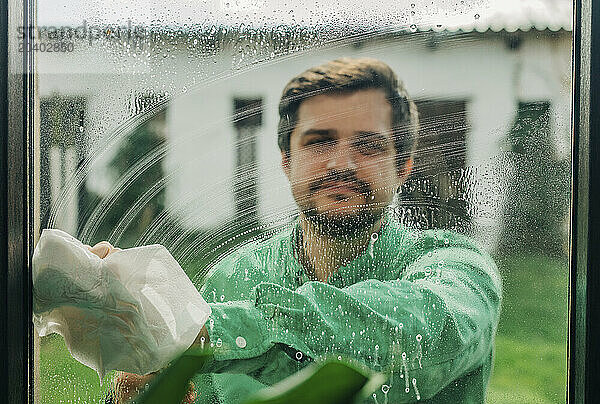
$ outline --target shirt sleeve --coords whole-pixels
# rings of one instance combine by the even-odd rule
[[[216,344],[214,372],[243,372],[268,385],[298,370],[293,351],[301,359],[331,355],[347,357],[360,362],[377,371],[391,372],[398,375],[389,391],[392,402],[408,402],[432,397],[453,381],[481,366],[489,358],[498,321],[501,299],[501,284],[497,269],[491,258],[462,236],[447,241],[425,234],[414,242],[403,255],[397,279],[387,280],[369,279],[340,289],[322,282],[308,282],[295,290],[270,282],[262,282],[255,286],[250,299],[210,304],[213,311],[209,331],[211,341]],[[291,348],[293,353],[285,352],[282,347]]]

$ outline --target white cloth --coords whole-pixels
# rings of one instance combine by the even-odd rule
[[[186,274],[164,246],[153,245],[117,251],[102,259],[89,251],[80,241],[60,230],[46,229],[42,234],[33,254],[33,322],[40,336],[56,333],[62,335],[71,354],[77,360],[95,370],[101,379],[111,370],[119,370],[139,374],[145,374],[159,370],[177,355],[190,347],[210,314],[210,309]]]

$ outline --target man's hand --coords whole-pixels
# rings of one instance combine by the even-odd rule
[[[123,372],[119,372],[114,381],[114,387],[116,402],[116,404],[122,404],[127,403],[134,398],[150,384],[157,373],[153,373],[142,376],[135,374]],[[184,404],[193,404],[197,397],[193,382],[191,382],[186,395],[181,403]]]
[[[119,404],[123,404],[128,402],[139,394],[152,380],[155,377],[156,373],[152,373],[143,376],[131,373],[119,372],[118,373],[114,380],[114,388],[116,403]]]
[[[122,249],[112,246],[109,242],[105,241],[100,241],[102,242],[97,243],[94,247],[86,246],[90,251],[102,259],[107,257],[108,255],[120,250]]]

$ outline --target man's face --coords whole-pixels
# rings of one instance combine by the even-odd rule
[[[392,131],[392,108],[381,89],[366,89],[349,93],[316,95],[302,102],[298,111],[297,124],[290,138],[290,153],[289,158],[282,152],[282,165],[289,180],[294,198],[304,216],[319,226],[321,232],[337,237],[357,235],[359,231],[368,229],[381,218],[385,207],[389,205],[397,188],[408,174],[410,162],[405,172],[398,172],[396,165],[396,155]]]

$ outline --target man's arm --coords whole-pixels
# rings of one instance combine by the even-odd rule
[[[464,237],[458,236],[446,243],[426,231],[404,254],[400,264],[402,272],[398,279],[383,281],[374,279],[360,282],[345,288],[339,288],[320,282],[309,282],[294,290],[272,283],[262,282],[255,287],[252,299],[212,304],[212,321],[208,331],[213,342],[218,341],[213,372],[248,373],[267,385],[297,371],[298,365],[278,347],[286,346],[295,349],[299,356],[319,357],[328,354],[353,358],[376,370],[393,370],[398,376],[388,394],[395,403],[415,400],[417,392],[423,400],[432,397],[454,380],[481,366],[490,355],[500,310],[501,286],[496,267],[492,260]],[[223,278],[223,282],[238,282],[231,278]],[[409,379],[408,392],[404,383]]]

